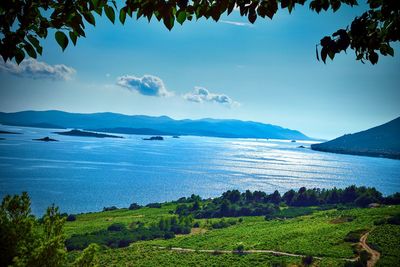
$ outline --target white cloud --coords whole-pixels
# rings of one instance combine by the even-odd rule
[[[50,65],[44,62],[36,61],[38,60],[30,58],[22,61],[19,65],[11,61],[4,62],[3,58],[0,61],[0,71],[4,72],[20,77],[25,77],[33,79],[39,79],[62,80],[70,80],[76,72],[76,70],[72,68],[62,64],[54,65]]]
[[[183,95],[183,98],[187,100],[188,101],[199,103],[208,102],[212,102],[220,104],[222,104],[230,106],[238,106],[241,104],[235,101],[234,101],[228,96],[224,94],[219,94],[211,93],[208,89],[201,87],[195,87],[193,91]]]
[[[143,95],[149,96],[153,96],[164,97],[171,96],[173,93],[167,90],[162,80],[158,77],[150,75],[145,75],[141,78],[131,75],[124,75],[126,76],[121,76],[117,78],[117,85],[139,93]]]
[[[228,24],[236,26],[247,27],[254,27],[254,25],[250,23],[242,22],[235,21],[225,20],[220,20],[221,23]]]

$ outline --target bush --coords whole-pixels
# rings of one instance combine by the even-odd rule
[[[313,260],[314,260],[312,256],[306,256],[302,258],[302,264],[305,266],[310,266],[312,264]]]
[[[175,237],[175,234],[172,232],[166,232],[164,235],[164,239],[171,239]]]
[[[124,224],[120,223],[115,223],[111,225],[106,229],[109,231],[116,231],[114,232],[122,231],[126,229],[126,226]]]
[[[200,226],[199,222],[195,222],[193,225],[194,228],[199,228]]]
[[[161,203],[150,203],[146,205],[146,207],[153,208],[161,208],[162,204],[161,206]]]
[[[130,203],[129,210],[136,210],[141,208],[143,206],[141,206],[136,203],[132,203],[131,205]]]
[[[228,227],[236,224],[237,223],[236,220],[231,220],[233,219],[229,220],[222,219],[219,221],[215,222],[211,224],[211,227],[214,229],[219,229]]]
[[[367,266],[367,263],[371,256],[367,251],[363,250],[360,252],[360,256],[359,260],[361,264],[362,262],[363,266]]]
[[[236,249],[237,252],[239,253],[243,253],[245,248],[244,249],[244,245],[243,244],[239,244]]]
[[[104,206],[103,211],[111,211],[119,209],[115,206],[110,206],[112,207],[105,207]]]
[[[76,215],[72,214],[71,214],[67,216],[66,221],[71,221],[69,222],[73,221],[76,221]]]
[[[349,242],[355,243],[359,241],[362,235],[368,231],[364,229],[361,229],[357,230],[351,231],[345,236],[344,241]]]
[[[400,214],[395,214],[397,215],[391,216],[391,217],[387,219],[387,222],[390,224],[396,225],[400,225]]]

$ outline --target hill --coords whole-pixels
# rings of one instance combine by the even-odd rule
[[[352,134],[348,134],[330,141],[324,143],[311,145],[311,149],[321,151],[346,154],[360,155],[400,159],[400,116],[398,118],[379,126],[360,132]]]
[[[128,134],[161,135],[187,135],[234,138],[260,138],[283,139],[310,140],[310,138],[298,131],[284,128],[279,126],[250,121],[209,119],[192,120],[188,119],[182,120],[175,120],[169,117],[165,116],[156,117],[140,115],[126,115],[115,113],[97,113],[89,114],[71,113],[60,111],[21,111],[23,112],[9,113],[0,112],[0,123],[9,125],[26,126],[36,125],[40,127],[42,125],[57,125],[63,128],[73,128],[113,133]]]

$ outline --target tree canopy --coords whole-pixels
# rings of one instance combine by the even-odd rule
[[[22,1],[14,0],[1,0],[0,5],[0,22],[1,28],[0,53],[4,61],[15,59],[18,64],[27,56],[34,58],[43,51],[41,40],[48,36],[49,31],[54,30],[57,42],[64,51],[71,41],[75,46],[79,37],[85,37],[85,21],[90,24],[96,25],[95,14],[102,16],[103,12],[111,22],[115,24],[116,16],[123,25],[127,16],[138,19],[146,19],[150,22],[154,18],[163,23],[167,29],[171,30],[176,22],[182,24],[187,21],[203,18],[218,21],[223,14],[230,15],[236,8],[242,17],[246,17],[250,23],[254,23],[259,17],[272,19],[279,9],[286,10],[291,13],[297,5],[305,5],[308,1],[310,9],[318,13],[331,9],[335,12],[340,9],[342,5],[354,6],[358,4],[357,0],[213,0],[127,0],[122,7],[118,8],[115,0],[92,0],[88,1],[76,0],[57,1],[53,0]],[[322,38],[316,48],[316,57],[325,63],[328,56],[333,60],[335,55],[350,48],[355,52],[356,60],[369,61],[373,64],[377,64],[379,57],[378,53],[384,56],[395,54],[391,42],[398,42],[400,37],[400,0],[367,0],[369,9],[349,23],[348,28],[340,29],[330,35]]]

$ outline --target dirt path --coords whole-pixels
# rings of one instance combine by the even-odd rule
[[[360,242],[359,242],[363,249],[367,251],[371,256],[367,263],[367,267],[372,267],[376,264],[380,257],[380,253],[378,251],[374,250],[370,247],[368,245],[366,241],[369,234],[369,232],[368,232],[362,236],[361,235]]]
[[[174,247],[170,248],[164,247],[158,247],[156,248],[163,249],[168,249],[173,251],[184,252],[200,252],[204,253],[229,254],[235,253],[237,254],[241,253],[242,254],[265,253],[281,256],[301,257],[305,257],[307,255],[295,254],[289,253],[271,250],[246,250],[241,252],[234,250],[216,250],[196,249],[182,248]],[[319,259],[323,259],[320,257],[314,257],[312,258]]]
[[[261,253],[265,253],[280,256],[303,257],[307,255],[296,254],[278,251],[270,250],[246,250],[241,252],[234,250],[218,250],[196,249],[173,247],[170,248],[158,246],[157,249],[168,249],[173,251],[182,252],[198,252],[214,254],[230,254],[234,253],[238,254],[240,253],[244,254]],[[366,241],[369,234],[368,232],[361,237],[359,243],[363,249],[370,253],[371,257],[367,263],[367,267],[372,267],[376,264],[380,257],[380,253],[378,251],[374,250],[370,247],[368,245]],[[351,259],[341,259],[341,260],[354,262],[358,260],[358,257]],[[318,259],[322,259],[322,257],[312,257]]]

